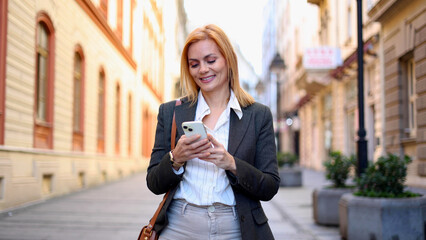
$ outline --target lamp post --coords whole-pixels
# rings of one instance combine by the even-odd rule
[[[276,75],[276,86],[277,90],[276,95],[277,93],[276,113],[278,128],[276,135],[277,133],[277,148],[279,152],[281,150],[280,131],[280,109],[281,103],[280,105],[281,98],[280,87],[281,89],[280,83],[281,85],[280,78],[280,72],[282,72],[285,68],[286,67],[284,61],[281,57],[279,53],[276,53],[270,65],[269,70]]]
[[[366,132],[364,124],[364,88],[363,83],[364,75],[363,50],[364,48],[362,30],[363,30],[362,17],[362,0],[357,0],[357,17],[358,47],[357,51],[358,71],[358,98],[359,124],[357,146],[357,156],[358,158],[357,173],[359,177],[362,174],[367,166],[368,162],[367,157],[367,147]]]

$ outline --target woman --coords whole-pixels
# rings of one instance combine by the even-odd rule
[[[279,180],[271,111],[265,106],[254,102],[253,98],[242,89],[239,83],[237,57],[228,38],[220,28],[214,25],[206,25],[190,33],[185,44],[181,59],[181,84],[185,97],[181,99],[182,104],[175,107],[175,101],[162,104],[159,110],[155,141],[147,174],[147,185],[154,194],[163,194],[171,189],[171,192],[156,222],[155,229],[160,235],[160,240],[175,239],[274,239],[261,205],[259,201],[268,201],[278,192]],[[209,138],[199,141],[199,135],[186,137],[181,127],[182,122],[196,120],[202,121],[206,127]],[[171,151],[170,143],[173,112],[175,112],[178,139],[175,149]]]

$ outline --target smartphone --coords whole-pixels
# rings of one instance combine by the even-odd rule
[[[182,123],[182,127],[185,134],[188,137],[198,134],[201,135],[200,140],[207,138],[207,132],[205,126],[202,121],[188,121]]]

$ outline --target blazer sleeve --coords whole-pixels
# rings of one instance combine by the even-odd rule
[[[248,137],[244,139],[252,139],[250,143],[246,145],[246,149],[235,156],[234,157],[236,163],[237,175],[233,175],[231,172],[227,171],[228,176],[234,189],[257,200],[267,201],[272,199],[274,195],[278,192],[280,180],[278,172],[278,168],[276,156],[276,148],[274,135],[272,115],[269,109],[265,105],[255,112],[254,122],[255,128],[253,136]]]
[[[171,149],[171,129],[174,109],[175,107],[175,100],[164,104],[160,104],[159,111],[157,118],[157,123],[154,146],[152,150],[150,162],[147,171],[147,175],[146,179],[148,188],[155,194],[161,194],[165,193],[169,190],[175,188],[182,179],[182,175],[176,175],[172,169],[172,165],[170,160],[169,153]]]

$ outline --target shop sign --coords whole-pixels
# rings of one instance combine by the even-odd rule
[[[316,69],[320,70],[333,69],[342,64],[340,49],[335,47],[321,46],[323,47],[306,48],[303,58],[303,65],[305,69]]]

